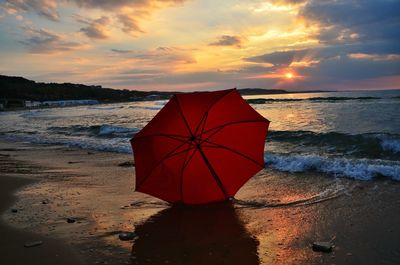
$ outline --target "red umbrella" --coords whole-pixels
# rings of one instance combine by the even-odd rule
[[[136,173],[136,190],[162,199],[172,203],[197,204],[226,200],[234,196],[243,184],[255,174],[264,168],[264,144],[269,124],[269,121],[256,112],[240,95],[236,89],[211,92],[198,92],[174,95],[170,100],[144,128],[132,138],[131,142],[134,154]]]

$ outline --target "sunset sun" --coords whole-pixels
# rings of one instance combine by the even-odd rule
[[[292,79],[294,77],[293,73],[289,72],[285,74],[285,78],[288,79]]]

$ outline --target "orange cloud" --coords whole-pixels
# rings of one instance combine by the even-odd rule
[[[128,34],[133,35],[144,32],[139,24],[149,19],[154,12],[158,9],[172,6],[183,3],[186,0],[120,0],[116,1],[96,0],[63,0],[59,1],[53,0],[6,0],[5,3],[0,5],[7,13],[13,15],[19,12],[27,12],[32,11],[41,16],[49,20],[56,22],[60,22],[60,15],[58,11],[59,6],[64,5],[73,5],[82,8],[90,9],[94,10],[99,9],[109,14],[109,16],[114,16],[119,23],[122,31]],[[97,20],[91,20],[89,27],[82,28],[82,30],[88,37],[96,39],[102,39],[106,38],[104,30],[99,28],[99,25],[95,25]]]

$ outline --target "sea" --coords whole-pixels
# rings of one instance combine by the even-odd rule
[[[369,180],[385,178],[395,181],[400,181],[400,90],[385,91],[301,93],[270,95],[261,95],[243,96],[250,102],[252,107],[271,122],[265,145],[265,165],[267,169],[294,173],[311,171],[318,172],[334,177],[342,177],[360,180]],[[26,142],[37,144],[61,145],[77,147],[85,149],[124,153],[132,153],[129,140],[148,123],[165,104],[167,100],[160,100],[67,107],[24,110],[0,112],[0,140]],[[243,135],[244,138],[252,135]]]

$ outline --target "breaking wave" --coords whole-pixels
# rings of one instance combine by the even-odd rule
[[[309,131],[270,131],[266,141],[290,143],[305,147],[313,147],[324,148],[324,151],[330,153],[339,153],[361,157],[374,158],[399,159],[400,151],[400,134],[378,133],[350,134],[335,132],[320,133]]]
[[[387,177],[393,180],[400,181],[400,161],[394,161],[380,160],[360,159],[332,158],[316,155],[289,155],[271,154],[265,154],[266,165],[280,171],[293,172],[299,172],[316,171],[339,177],[348,177],[360,180],[370,180],[376,177]]]

